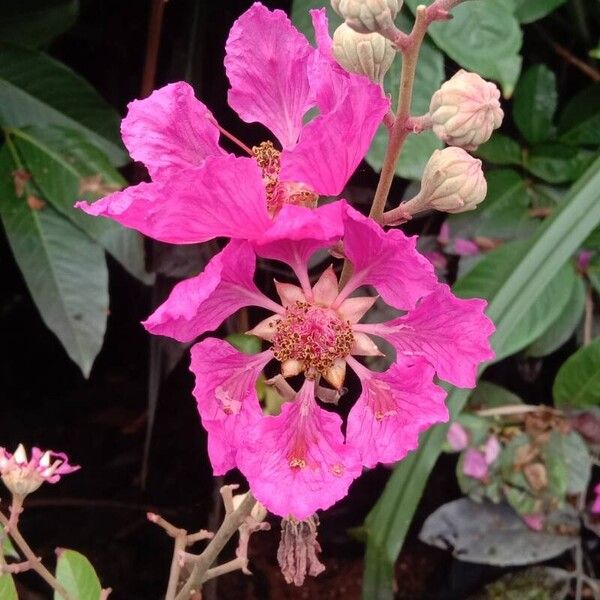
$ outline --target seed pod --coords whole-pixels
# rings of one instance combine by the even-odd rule
[[[395,30],[395,26],[393,22],[402,4],[402,0],[331,0],[331,4],[334,10],[345,20],[346,24],[357,32],[366,34],[367,33],[376,32],[383,33]]]
[[[460,148],[454,147],[449,147],[434,152],[425,167],[419,199],[422,204],[429,208],[451,213],[457,213],[472,210],[485,198],[487,191],[487,185],[481,167],[481,161],[476,159]]]
[[[385,74],[389,69],[395,57],[395,52],[390,41],[377,33],[362,34],[357,32],[344,23],[335,30],[333,37],[333,53],[338,63],[347,71],[367,76],[371,81],[382,84]]]
[[[469,150],[474,150],[489,139],[494,129],[499,128],[504,115],[499,103],[500,92],[494,83],[486,81],[476,74],[461,70],[443,84],[432,96],[429,113],[432,120],[432,128],[437,137],[449,145],[456,146]]]

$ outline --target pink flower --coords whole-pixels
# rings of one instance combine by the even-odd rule
[[[591,512],[596,514],[600,513],[600,484],[599,484],[594,487],[595,498],[591,508]]]
[[[223,341],[209,338],[193,346],[191,367],[196,376],[195,394],[201,418],[208,432],[210,457],[217,474],[236,466],[244,473],[256,497],[273,513],[303,519],[341,499],[364,466],[395,462],[417,447],[419,432],[448,419],[444,391],[433,383],[434,373],[458,385],[473,386],[478,363],[492,356],[488,339],[494,327],[483,313],[484,300],[460,300],[436,280],[431,264],[416,251],[416,240],[397,230],[385,231],[342,201],[324,206],[325,219],[294,206],[284,206],[285,218],[279,219],[258,244],[234,239],[198,276],[177,284],[169,298],[144,324],[150,332],[187,342],[219,326],[224,319],[243,306],[255,305],[272,313],[249,332],[272,344],[269,350],[253,355],[242,354]],[[261,370],[275,357],[285,378],[304,373],[305,383],[297,393],[290,388],[279,416],[263,417],[254,386]],[[319,407],[315,399],[320,379],[338,390],[343,386],[347,365],[356,372],[363,390],[349,414],[344,442],[340,417]],[[256,255],[288,264],[296,275],[299,285],[275,282],[280,304],[264,296],[253,283]],[[340,240],[354,273],[340,291],[333,267],[328,267],[312,286],[309,280],[307,262],[318,249],[337,247]],[[361,286],[373,285],[386,303],[408,313],[387,323],[369,324],[359,322],[377,299],[371,296],[353,295]],[[372,372],[354,357],[382,355],[371,335],[385,338],[396,347],[396,361],[384,372]]]
[[[59,481],[62,475],[72,473],[81,467],[69,465],[66,454],[49,451],[43,451],[36,447],[32,447],[31,460],[27,459],[26,451],[21,443],[13,454],[0,447],[0,474],[3,481],[12,494],[24,496],[38,489],[44,482],[55,483]]]
[[[179,244],[202,242],[220,236],[238,239],[260,240],[286,204],[314,208],[319,195],[337,196],[368,150],[371,141],[389,106],[379,87],[364,77],[346,72],[333,59],[325,10],[311,11],[319,48],[312,48],[281,10],[272,11],[256,3],[234,23],[226,44],[225,66],[230,82],[229,103],[244,121],[261,123],[271,130],[281,148],[268,140],[249,150],[250,157],[238,157],[225,151],[219,144],[220,128],[208,108],[194,97],[193,89],[184,82],[170,84],[156,91],[146,99],[132,102],[121,129],[123,139],[133,158],[146,164],[153,181],[129,187],[91,204],[80,202],[76,205],[89,214],[107,217],[156,239]],[[320,113],[305,125],[303,120],[308,111],[317,108]]]
[[[467,447],[469,442],[469,437],[468,433],[465,429],[461,424],[457,422],[453,422],[449,427],[447,434],[447,441],[450,447],[455,451],[460,451]]]
[[[496,436],[491,435],[481,449],[470,448],[465,452],[463,462],[463,473],[467,476],[475,479],[482,480],[487,478],[489,471],[489,466],[495,462],[499,455],[501,450],[501,446]]]
[[[461,238],[456,238],[454,242],[454,250],[456,255],[463,256],[474,256],[480,253],[479,246],[474,242],[470,240]]]
[[[526,515],[522,515],[522,518],[525,523],[531,530],[539,532],[543,529],[544,523],[544,515],[540,513],[534,513]]]

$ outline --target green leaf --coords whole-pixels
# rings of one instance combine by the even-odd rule
[[[553,72],[544,65],[533,65],[520,78],[514,93],[513,106],[513,118],[520,131],[529,143],[534,144],[544,141],[550,136],[552,129],[552,123],[557,104],[558,97],[556,85],[556,78]]]
[[[508,7],[500,2],[490,2],[486,0],[471,0],[452,9],[453,20],[435,23],[429,27],[429,34],[439,48],[446,52],[450,58],[466,69],[476,72],[483,76],[500,81],[506,98],[512,94],[520,72],[521,58],[518,53],[522,42],[522,33],[517,20]],[[421,0],[407,0],[407,4],[414,11]]]
[[[574,145],[583,144],[596,145],[600,144],[600,82],[586,88],[574,97],[566,106],[559,118],[558,129],[561,141]]]
[[[45,199],[55,208],[102,246],[134,276],[149,284],[153,278],[145,271],[143,239],[139,234],[108,219],[93,217],[74,207],[75,201],[83,199],[92,201],[112,191],[122,188],[126,183],[118,172],[111,165],[103,153],[88,142],[78,132],[60,127],[31,127],[26,130],[10,130],[10,134],[24,162],[25,169],[30,173]]]
[[[469,397],[468,403],[470,408],[477,409],[496,408],[502,406],[519,404],[523,403],[522,399],[517,395],[498,385],[481,379]]]
[[[489,140],[478,148],[476,152],[477,156],[491,163],[501,165],[521,165],[522,161],[522,149],[516,141],[509,137],[500,133],[495,132]]]
[[[43,320],[59,339],[70,357],[80,367],[85,377],[89,374],[92,364],[102,345],[108,311],[108,276],[103,249],[48,205],[35,209],[30,208],[25,198],[16,196],[11,176],[15,169],[22,166],[15,162],[17,154],[10,155],[10,142],[0,150],[0,214],[13,254]]]
[[[562,448],[565,458],[568,475],[568,479],[567,494],[572,495],[585,493],[588,486],[591,474],[592,464],[590,455],[586,444],[581,436],[576,431],[572,431],[562,438]]]
[[[553,387],[553,396],[556,405],[560,407],[569,407],[580,408],[600,404],[600,337],[581,348],[565,361],[558,372]]]
[[[525,157],[524,166],[532,173],[544,181],[551,183],[567,183],[578,179],[594,158],[593,154],[579,148],[559,143],[546,143],[533,147]]]
[[[4,535],[2,539],[2,552],[4,556],[19,559],[20,557],[19,553],[18,553],[13,544],[12,541],[8,535]],[[2,532],[5,529],[1,528]]]
[[[566,2],[566,0],[514,0],[515,4],[515,14],[519,21],[524,24],[531,23],[544,17]]]
[[[600,254],[596,254],[590,261],[587,271],[587,275],[592,285],[595,289],[598,294],[600,294]]]
[[[13,578],[10,573],[5,573],[0,576],[0,597],[3,600],[18,600],[17,592]]]
[[[19,2],[13,2],[7,1],[0,3],[0,41],[12,43],[22,46],[33,47],[43,46],[71,27],[75,22],[78,12],[78,0],[19,0]]]
[[[582,318],[585,306],[585,286],[583,281],[580,277],[576,277],[571,292],[570,298],[563,308],[557,319],[550,325],[546,331],[527,348],[525,352],[527,356],[536,357],[544,357],[554,352],[570,339]]]
[[[98,94],[88,83],[64,65],[37,51],[0,43],[0,124],[5,127],[19,128],[33,125],[60,125],[78,130],[92,143],[101,148],[109,157],[112,163],[118,166],[125,164],[128,160],[120,140],[118,115]]]
[[[497,361],[518,351],[539,337],[558,317],[569,301],[571,290],[574,284],[575,274],[571,264],[566,262],[542,290],[537,290],[536,301],[523,313],[512,327],[511,336],[504,336],[502,344],[497,343],[497,337],[492,338]],[[518,264],[525,249],[528,245],[528,241],[519,241],[505,244],[490,253],[454,285],[454,290],[457,295],[464,298],[481,297],[491,300],[499,291],[503,283]]]
[[[245,334],[235,333],[224,338],[238,350],[246,354],[255,354],[261,351],[261,340],[257,336]]]
[[[508,169],[490,171],[487,175],[488,191],[484,202],[478,206],[477,210],[449,216],[447,221],[450,228],[451,241],[457,238],[470,239],[480,236],[503,240],[510,240],[525,237],[529,237],[538,226],[538,221],[529,215],[530,200],[524,179],[516,171]]]
[[[99,600],[101,592],[101,585],[97,575],[93,567],[87,558],[83,555],[73,550],[61,549],[59,552],[56,571],[56,578],[65,588],[70,595],[78,600]],[[63,600],[61,595],[56,591],[54,594],[54,600]]]
[[[552,432],[548,441],[542,448],[541,456],[547,471],[548,481],[548,492],[555,498],[562,500],[566,496],[569,485],[569,474],[566,461],[566,456],[562,437],[557,431]]]
[[[444,77],[444,64],[443,55],[429,42],[425,41],[422,46],[417,67],[413,91],[412,114],[420,114],[428,112],[431,96],[440,86]],[[410,134],[406,139],[399,162],[396,167],[396,174],[407,179],[419,180],[421,176],[426,163],[434,151],[443,145],[440,141],[430,130],[419,134]],[[386,150],[388,137],[387,129],[381,125],[373,141],[366,159],[369,164],[377,171],[381,170]],[[396,106],[398,95],[402,57],[398,56],[387,73],[384,82],[386,93],[392,96],[392,107]],[[405,18],[400,20],[400,25],[406,30],[410,30],[411,22]]]
[[[510,272],[499,274],[500,284],[490,301],[487,312],[497,326],[494,340],[497,348],[504,346],[522,315],[536,302],[538,295],[549,283],[600,221],[600,159],[598,159],[571,189],[566,200],[544,223],[523,251],[518,262]],[[389,600],[393,598],[392,584],[394,563],[402,546],[429,475],[436,462],[446,436],[447,426],[436,426],[421,436],[420,449],[410,454],[396,466],[379,500],[367,517],[368,537],[363,584],[363,599]],[[469,391],[446,386],[449,391],[447,402],[453,416],[459,414],[467,399]]]

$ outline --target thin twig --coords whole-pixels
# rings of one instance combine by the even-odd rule
[[[164,11],[164,8],[167,0],[152,0],[151,12],[148,29],[148,35],[140,96],[144,98],[150,95],[155,85],[156,70],[161,34]]]
[[[184,530],[179,530],[179,533],[175,537],[173,553],[169,577],[165,600],[172,600],[176,597],[182,564],[180,553],[185,550],[187,539],[187,532]]]

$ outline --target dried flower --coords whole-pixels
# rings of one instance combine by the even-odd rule
[[[426,165],[423,176],[421,191],[417,197],[424,207],[430,208],[451,213],[458,213],[474,209],[485,198],[487,191],[487,184],[481,168],[481,161],[476,159],[460,148],[454,147],[449,147],[434,152]]]
[[[305,520],[299,521],[291,517],[283,519],[281,523],[281,538],[277,554],[278,563],[287,583],[293,583],[297,586],[303,585],[306,575],[315,577],[325,570],[325,566],[318,559],[321,548],[317,540],[317,529],[319,522],[316,514]]]
[[[360,34],[351,28],[344,22],[335,31],[333,37],[333,53],[338,63],[348,71],[359,74],[364,75],[376,83],[383,84],[384,76],[393,63],[396,53],[390,41],[377,33]]]
[[[500,92],[494,84],[486,81],[476,74],[460,70],[449,80],[444,83],[432,96],[429,113],[432,120],[432,128],[437,137],[451,146],[458,146],[468,150],[474,150],[489,139],[494,129],[499,128],[504,115],[499,103]]]
[[[347,25],[359,33],[381,32],[382,33],[396,29],[393,22],[402,5],[402,0],[331,0],[331,4],[333,8],[345,21]]]
[[[0,474],[3,481],[12,494],[23,497],[39,488],[44,482],[55,483],[59,481],[61,476],[77,470],[81,467],[69,465],[66,454],[49,451],[44,452],[36,447],[32,448],[31,459],[28,461],[24,446],[20,443],[14,454],[7,452],[4,448],[0,448]]]

